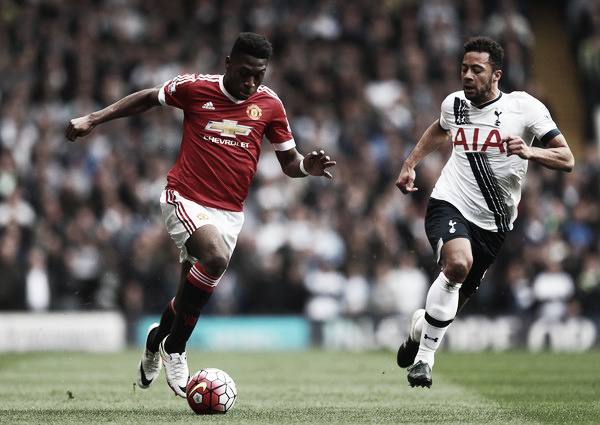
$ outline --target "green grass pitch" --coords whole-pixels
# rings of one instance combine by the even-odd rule
[[[315,350],[304,352],[243,352],[221,353],[194,351],[187,353],[191,374],[203,367],[216,367],[226,370],[237,383],[238,399],[229,414],[214,416],[195,416],[184,399],[175,397],[165,383],[164,372],[150,389],[142,390],[134,386],[136,368],[140,353],[137,349],[114,354],[72,353],[0,354],[0,424],[169,424],[329,424],[600,424],[600,350],[581,353],[532,353],[519,351],[498,353],[451,353],[443,351],[438,354],[431,389],[408,387],[406,372],[395,365],[395,353],[382,351],[357,353]]]

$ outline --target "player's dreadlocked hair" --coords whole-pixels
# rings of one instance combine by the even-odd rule
[[[238,54],[246,54],[261,59],[269,59],[272,52],[272,45],[264,36],[249,32],[244,32],[239,34],[232,48],[230,55],[231,56]]]
[[[482,36],[468,38],[463,47],[464,53],[473,52],[485,52],[489,53],[489,62],[493,71],[502,70],[504,62],[504,50],[500,44],[488,37]]]

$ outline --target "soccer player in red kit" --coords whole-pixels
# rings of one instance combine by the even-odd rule
[[[167,230],[180,250],[181,274],[176,296],[166,306],[159,323],[150,326],[137,374],[138,386],[148,388],[159,374],[163,363],[168,384],[178,396],[185,397],[189,376],[185,348],[200,314],[227,267],[244,220],[243,203],[256,170],[264,135],[271,143],[284,173],[290,177],[321,176],[333,178],[327,169],[336,163],[322,151],[313,151],[304,156],[297,151],[282,102],[273,91],[262,85],[272,50],[270,42],[263,36],[252,33],[240,33],[225,61],[225,73],[221,75],[182,74],[158,87],[142,90],[127,96],[99,111],[71,120],[65,135],[71,141],[88,134],[98,125],[104,122],[141,113],[161,104],[184,110],[183,133],[177,161],[167,176],[167,185],[161,196],[160,203]]]

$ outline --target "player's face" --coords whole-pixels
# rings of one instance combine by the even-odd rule
[[[239,100],[245,100],[254,94],[262,83],[265,75],[268,63],[268,59],[262,59],[254,57],[250,55],[240,54],[233,57],[228,56],[225,61],[226,65],[226,70],[224,78],[224,83],[225,87],[229,93]]]
[[[477,106],[492,100],[499,95],[498,82],[502,73],[501,70],[493,71],[489,61],[489,53],[485,52],[467,52],[464,56],[461,68],[462,84],[465,97]]]

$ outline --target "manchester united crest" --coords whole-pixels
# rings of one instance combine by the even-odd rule
[[[259,120],[262,115],[262,111],[258,105],[254,104],[248,106],[247,111],[246,111],[248,116],[253,120]]]

